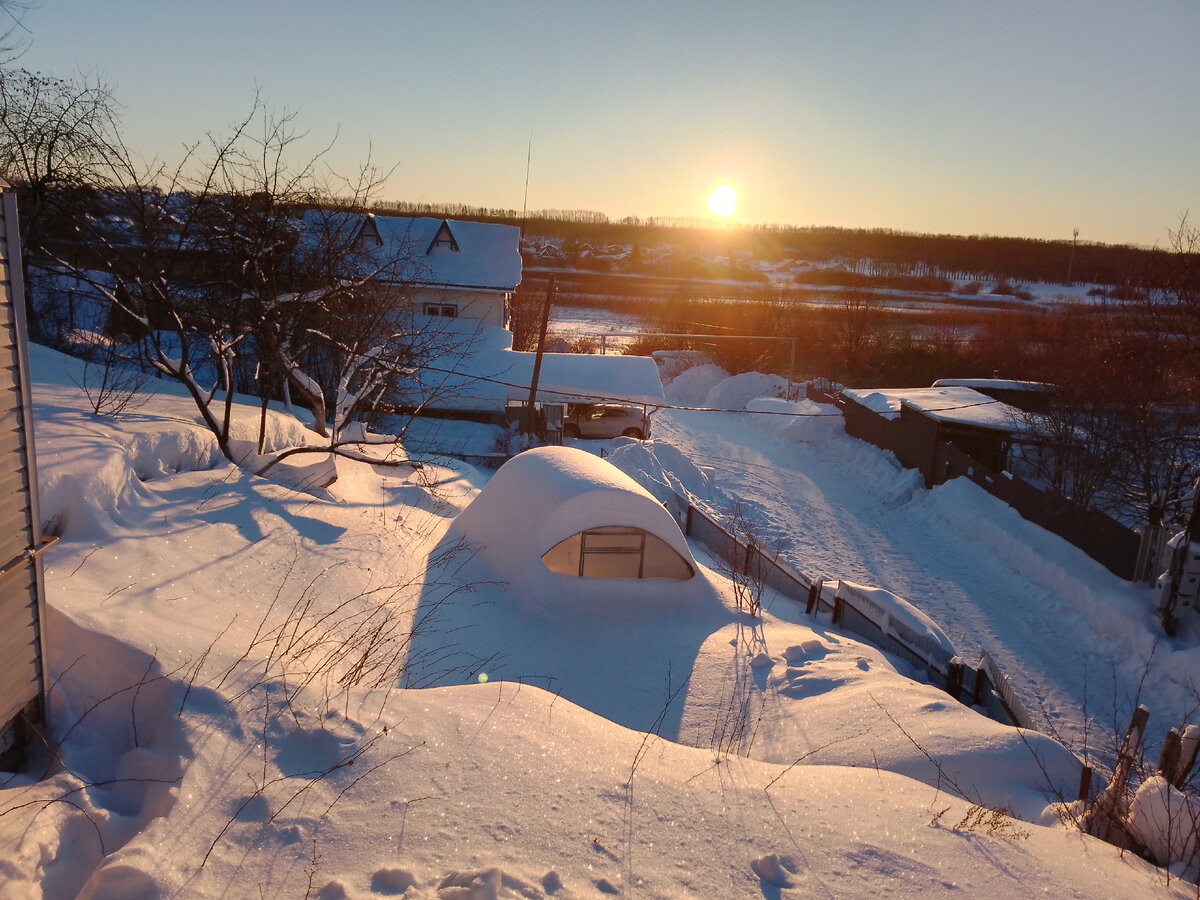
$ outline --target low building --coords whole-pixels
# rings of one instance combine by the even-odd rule
[[[996,472],[1009,470],[1013,445],[1032,438],[1025,412],[968,386],[936,386],[928,388],[843,390],[842,395],[847,434],[892,450],[903,466],[920,469],[929,487],[964,474],[961,460],[943,449],[947,445]]]
[[[434,345],[419,369],[415,370],[404,386],[402,398],[407,408],[503,423],[508,409],[528,401],[538,354],[512,350],[512,332],[479,322],[460,318],[452,321],[434,320],[426,325],[426,334]],[[651,357],[557,353],[544,353],[538,375],[537,404],[564,407],[571,403],[614,402],[649,408],[666,405],[657,365]]]

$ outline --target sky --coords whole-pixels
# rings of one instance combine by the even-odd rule
[[[739,192],[733,223],[812,225],[1061,239],[1164,246],[1185,212],[1200,216],[1199,115],[1200,5],[1191,0],[951,0],[796,2],[456,2],[211,0],[207,3],[41,0],[22,16],[28,48],[17,64],[52,74],[96,73],[111,83],[122,106],[126,142],[144,155],[165,157],[246,114],[257,90],[272,109],[293,111],[315,148],[335,141],[329,157],[339,171],[353,172],[364,159],[394,170],[380,197],[517,209],[589,209],[611,217],[688,217],[717,222],[704,201],[722,183]]]

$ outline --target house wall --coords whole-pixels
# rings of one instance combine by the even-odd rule
[[[423,287],[414,292],[415,310],[419,313],[424,313],[429,305],[456,307],[456,316],[476,320],[502,328],[508,328],[508,294],[496,291],[482,291],[449,287]]]
[[[4,291],[0,301],[0,761],[7,766],[19,759],[25,730],[45,722],[42,634],[44,594],[40,556],[42,538],[36,499],[36,471],[32,454],[32,424],[19,233],[17,229],[15,194],[5,190],[0,186],[0,287]]]

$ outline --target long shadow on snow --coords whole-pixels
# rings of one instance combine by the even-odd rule
[[[646,607],[631,614],[627,608],[618,615],[573,605],[574,596],[562,594],[562,616],[529,613],[522,610],[521,585],[500,583],[489,564],[452,528],[430,557],[429,577],[418,604],[403,686],[415,688],[498,681],[537,686],[628,728],[678,740],[688,681],[704,640],[732,620],[702,569],[695,577],[706,581],[696,586],[704,598],[681,613],[676,605],[670,611]],[[621,591],[624,579],[613,579],[613,591]]]

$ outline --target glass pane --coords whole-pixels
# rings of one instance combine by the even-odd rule
[[[588,577],[605,577],[638,578],[641,567],[641,553],[620,553],[606,552],[597,554],[585,554],[583,576]]]
[[[562,574],[578,576],[580,572],[580,550],[581,534],[576,534],[553,547],[542,556],[542,561],[550,571]]]
[[[647,535],[642,578],[669,578],[679,580],[689,580],[694,574],[692,567],[684,558],[668,544],[653,535]]]
[[[593,529],[583,532],[583,548],[585,553],[601,550],[625,550],[640,553],[644,534],[641,530],[612,527],[598,529]]]
[[[550,571],[574,576],[597,577],[690,579],[695,574],[691,565],[666,542],[639,529],[622,526],[608,526],[581,532],[561,542],[543,555],[542,560]]]

